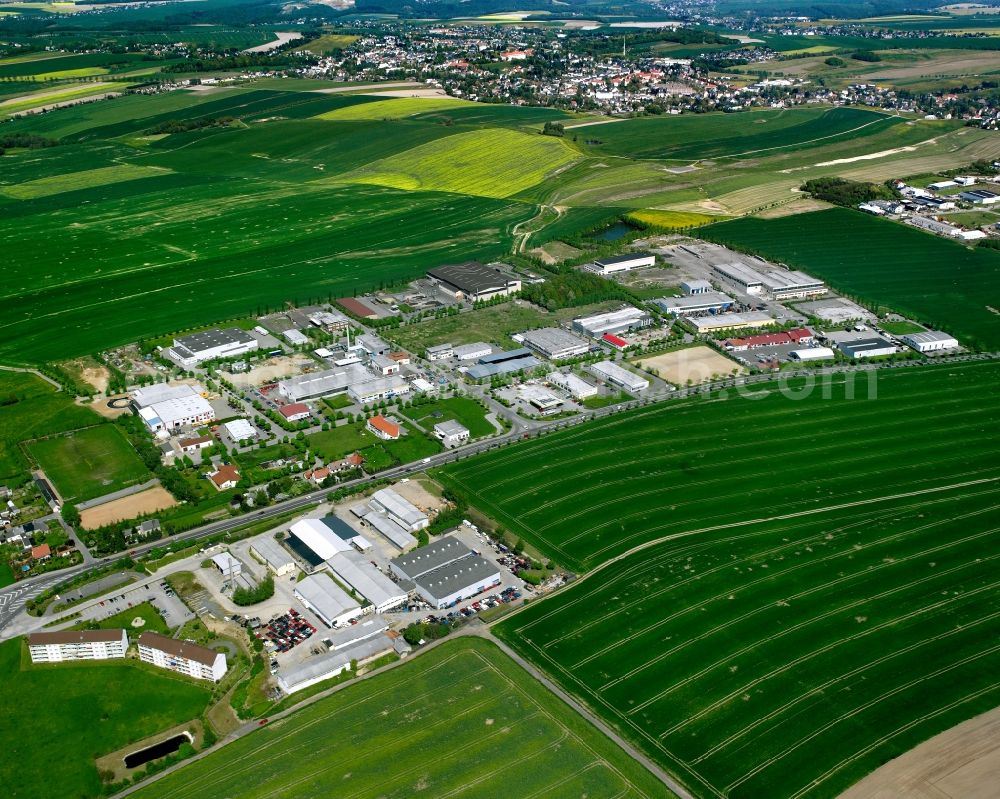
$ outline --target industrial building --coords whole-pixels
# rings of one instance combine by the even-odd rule
[[[362,616],[361,605],[336,584],[329,574],[320,573],[308,576],[294,584],[293,594],[306,608],[310,610],[325,624],[330,627],[348,624],[351,619]]]
[[[790,351],[789,356],[790,360],[806,361],[829,360],[836,358],[833,350],[827,347],[813,347]]]
[[[579,318],[573,320],[573,328],[577,331],[593,338],[600,338],[607,333],[618,334],[632,330],[648,327],[652,324],[652,318],[648,313],[632,306],[627,306],[618,310]]]
[[[939,331],[927,330],[925,331],[903,335],[900,338],[905,344],[918,352],[923,353],[933,352],[959,348],[959,342],[949,334]]]
[[[436,361],[448,359],[454,356],[454,352],[452,344],[448,343],[444,343],[425,348],[425,352],[426,358],[430,361]]]
[[[897,348],[887,340],[880,337],[872,337],[839,342],[837,346],[847,357],[854,359],[877,357],[894,354]]]
[[[552,372],[546,378],[549,383],[570,393],[573,398],[578,400],[582,400],[599,395],[599,388],[589,383],[572,373]]]
[[[328,564],[331,570],[341,582],[347,585],[371,604],[371,607],[365,607],[365,612],[382,613],[397,607],[407,601],[408,592],[380,571],[364,556],[354,551],[344,551],[329,559]]]
[[[364,536],[336,515],[331,514],[323,517],[322,522],[329,530],[346,544],[360,552],[364,552],[371,549],[372,545]],[[348,551],[344,549],[340,551]]]
[[[746,293],[753,296],[767,296],[775,300],[783,300],[818,296],[826,293],[827,289],[823,282],[800,271],[771,269],[761,272],[741,263],[732,262],[713,265],[713,271],[722,278],[739,287]]]
[[[269,535],[255,540],[250,546],[249,551],[252,556],[258,559],[276,576],[282,576],[293,573],[297,568],[293,557],[273,537]]]
[[[477,360],[493,353],[493,345],[483,342],[477,342],[453,347],[453,356],[460,361]]]
[[[429,526],[429,518],[415,506],[391,489],[387,488],[376,491],[369,499],[369,506],[374,510],[384,514],[402,528],[412,533]]]
[[[165,435],[178,429],[208,422],[216,419],[216,414],[210,403],[198,394],[189,394],[164,400],[139,409],[139,415],[151,432]]]
[[[461,264],[440,266],[428,271],[427,276],[444,290],[451,294],[457,299],[464,299],[474,302],[517,293],[521,290],[521,281],[515,277],[504,272],[494,266],[473,261]]]
[[[712,268],[717,275],[730,283],[739,287],[747,294],[755,296],[760,296],[764,294],[764,288],[762,278],[759,273],[743,264],[737,262],[714,264]]]
[[[363,520],[384,537],[394,546],[404,552],[417,547],[417,540],[405,529],[385,515],[376,511],[370,511],[362,515]]]
[[[527,331],[519,335],[523,344],[550,360],[562,360],[582,355],[588,352],[591,346],[588,341],[563,329],[555,327],[549,327]]]
[[[226,654],[186,641],[174,639],[154,632],[144,632],[139,638],[138,647],[141,660],[154,666],[181,673],[194,678],[217,682],[222,679],[227,669]]]
[[[498,567],[475,554],[454,536],[443,536],[437,540],[408,554],[390,560],[390,568],[397,577],[413,582],[419,594],[435,609],[446,608],[498,585],[502,581]]]
[[[300,665],[281,672],[277,679],[278,684],[286,694],[291,694],[336,676],[350,669],[352,661],[361,665],[394,650],[393,641],[384,635],[374,635],[360,640],[348,647],[330,653],[323,657],[309,659]]]
[[[163,383],[137,389],[131,393],[131,405],[134,410],[138,411],[143,408],[171,400],[194,396],[201,396],[204,392],[204,388],[199,384],[171,384]]]
[[[225,423],[223,426],[226,432],[232,440],[237,442],[256,438],[256,433],[253,427],[247,419],[239,418]]]
[[[312,325],[323,328],[333,333],[344,332],[349,326],[350,321],[348,317],[341,313],[336,311],[317,311],[319,312],[310,313],[307,318]]]
[[[290,422],[300,421],[309,418],[310,414],[309,408],[305,403],[295,402],[279,407],[279,412],[284,418]]]
[[[312,566],[318,566],[339,552],[351,550],[351,546],[333,531],[323,520],[312,518],[307,518],[294,523],[290,528],[290,543],[297,552],[302,552],[303,547],[313,554],[309,559]]]
[[[695,296],[708,293],[713,291],[712,285],[708,280],[694,279],[690,279],[681,282],[680,287],[686,296]]]
[[[973,190],[962,192],[958,195],[959,199],[978,205],[993,205],[1000,202],[1000,195],[988,190],[982,189]]]
[[[912,226],[919,228],[938,235],[953,237],[958,237],[962,231],[962,229],[950,223],[941,222],[931,218],[918,215],[913,215],[905,221]]]
[[[31,633],[28,638],[29,653],[33,663],[55,663],[68,661],[117,659],[124,658],[128,649],[128,638],[125,629],[110,629],[106,630],[84,630],[46,631]]]
[[[753,328],[764,327],[775,324],[775,319],[765,312],[752,311],[743,313],[724,313],[711,316],[686,318],[685,322],[694,328],[698,334],[706,334],[722,330]]]
[[[471,378],[477,380],[499,375],[509,374],[538,367],[542,364],[528,348],[522,347],[514,350],[495,353],[481,357],[478,364],[467,369],[466,374]]]
[[[654,301],[662,310],[675,316],[683,316],[708,313],[720,313],[728,311],[735,303],[734,299],[724,294],[712,291],[705,291],[691,296],[679,297],[665,297]]]
[[[290,402],[299,403],[304,401],[346,392],[349,385],[364,380],[372,376],[360,364],[352,364],[347,366],[329,369],[280,380],[278,384],[278,393]]]
[[[595,260],[593,264],[593,271],[605,276],[634,269],[655,266],[655,256],[649,253],[633,253]]]
[[[242,574],[242,563],[228,552],[223,552],[212,556],[211,561],[221,574],[228,579],[234,578]]]
[[[446,421],[435,424],[433,428],[434,435],[446,446],[457,446],[470,440],[470,430],[455,420],[446,420]]]
[[[410,385],[400,375],[391,375],[384,377],[374,377],[369,375],[363,382],[350,385],[347,394],[357,404],[370,404],[374,402],[405,395],[410,392]]]
[[[632,372],[621,367],[611,361],[601,361],[590,366],[590,370],[600,379],[633,393],[647,389],[649,385],[649,381]]]
[[[792,344],[810,344],[814,338],[813,332],[806,328],[798,328],[790,330],[730,339],[726,341],[725,345],[728,350],[735,351],[743,351],[760,347],[782,346]]]
[[[282,335],[288,343],[294,346],[299,346],[308,344],[310,340],[308,337],[299,330],[295,328],[292,328],[283,332]]]
[[[173,345],[166,353],[180,364],[186,367],[196,366],[205,361],[223,358],[234,357],[259,349],[258,340],[249,333],[236,327],[222,329],[217,328],[174,339]]]

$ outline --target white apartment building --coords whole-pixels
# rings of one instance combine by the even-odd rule
[[[181,673],[194,678],[217,682],[222,679],[227,669],[226,655],[187,641],[173,639],[154,632],[144,632],[140,637],[138,643],[140,659],[157,667]]]
[[[128,648],[127,632],[123,629],[110,629],[112,630],[48,631],[32,633],[29,637],[29,653],[33,663],[54,663],[81,660],[99,660],[124,658]]]

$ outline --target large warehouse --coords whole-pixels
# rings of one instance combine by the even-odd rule
[[[195,366],[207,360],[235,357],[259,349],[259,343],[253,335],[236,327],[222,329],[217,328],[174,339],[173,345],[168,352],[177,362],[186,367]]]
[[[339,552],[351,550],[351,545],[335,533],[329,526],[319,519],[308,518],[300,520],[291,526],[289,543],[295,551],[301,554],[315,567],[326,561]]]
[[[350,619],[360,617],[362,613],[360,605],[336,584],[330,575],[322,573],[308,576],[296,583],[293,590],[294,595],[307,608],[311,610],[329,627],[337,626],[348,623]]]
[[[595,260],[593,264],[593,271],[603,275],[608,275],[632,270],[638,268],[651,267],[655,265],[655,256],[649,253],[633,253]]]
[[[769,269],[759,271],[743,263],[731,262],[712,266],[715,273],[731,283],[739,287],[749,295],[758,296],[768,296],[775,300],[783,300],[818,296],[826,293],[827,289],[823,282],[800,271]]]
[[[681,297],[666,297],[654,301],[664,311],[676,316],[683,316],[704,313],[718,313],[728,311],[735,303],[734,299],[724,294],[712,291]]]
[[[217,417],[210,403],[199,395],[192,394],[185,396],[178,396],[139,409],[139,415],[152,433],[168,433],[186,427],[211,421]]]
[[[697,333],[706,334],[722,330],[733,330],[765,327],[775,324],[776,320],[766,312],[752,311],[744,313],[724,313],[711,316],[687,318],[685,322],[693,326]]]
[[[602,361],[590,366],[592,373],[600,379],[633,393],[647,389],[649,385],[649,381],[630,371],[625,369],[610,361]]]
[[[390,519],[407,531],[412,532],[425,528],[430,524],[427,516],[415,506],[396,492],[387,488],[376,491],[369,500],[369,506],[374,510],[384,514]]]
[[[366,612],[381,613],[397,607],[407,601],[407,592],[377,569],[366,557],[354,551],[344,551],[329,559],[328,564],[331,570],[341,582],[349,586],[371,604],[371,608],[364,608]]]
[[[847,357],[855,359],[877,357],[891,355],[896,352],[896,347],[888,341],[880,337],[865,338],[839,342],[837,346]]]
[[[400,578],[413,582],[421,596],[435,609],[447,608],[500,584],[501,576],[498,567],[475,554],[454,536],[443,536],[437,540],[408,554],[390,560],[390,569]]]
[[[570,393],[574,399],[582,400],[597,396],[601,392],[598,388],[585,380],[581,379],[571,372],[552,372],[549,376],[545,378],[549,383]]]
[[[376,511],[370,511],[361,518],[378,532],[394,546],[404,552],[417,546],[417,540],[406,530],[384,514]]]
[[[442,289],[454,295],[456,299],[465,299],[475,302],[516,293],[521,290],[521,281],[492,265],[486,265],[474,261],[461,264],[440,266],[427,271],[428,277],[439,284]]]
[[[903,342],[918,352],[923,353],[959,348],[959,342],[949,334],[938,331],[928,330],[920,332],[904,335],[900,337]]]
[[[524,332],[520,337],[525,345],[550,360],[562,360],[585,354],[589,351],[591,345],[588,341],[563,329],[555,327],[547,327]]]
[[[573,328],[579,332],[594,338],[600,338],[607,333],[618,334],[632,330],[646,327],[652,325],[652,318],[648,313],[632,306],[627,306],[618,310],[579,318],[573,320]]]
[[[252,556],[258,559],[274,574],[279,577],[296,571],[296,565],[293,557],[272,536],[268,535],[257,539],[250,546],[249,551]]]

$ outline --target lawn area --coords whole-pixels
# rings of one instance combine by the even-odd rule
[[[104,424],[32,441],[27,446],[31,456],[50,479],[63,500],[79,502],[101,496],[149,479],[151,475],[121,431],[113,424]]]
[[[18,445],[21,441],[98,423],[103,419],[87,407],[76,405],[66,391],[58,391],[51,385],[32,374],[0,371],[0,484],[19,484],[27,479],[29,465]]]
[[[892,221],[879,219],[858,211],[840,208],[769,220],[745,218],[698,229],[697,236],[796,267],[828,281],[832,287],[868,301],[890,307],[931,327],[952,332],[968,345],[990,349],[1000,348],[1000,317],[993,309],[1000,308],[1000,251],[965,246]]]
[[[0,564],[0,588],[14,583],[14,576],[8,563],[4,562]]]
[[[22,638],[0,643],[0,671],[5,677],[0,683],[0,728],[6,730],[4,755],[0,760],[0,776],[8,796],[29,799],[93,797],[99,794],[100,782],[93,759],[201,715],[208,703],[211,692],[204,686],[125,661],[33,666],[25,653],[22,660]],[[15,734],[30,728],[30,734]]]
[[[878,371],[873,385],[865,375],[839,375],[809,391],[800,380],[778,380],[758,387],[745,399],[736,391],[665,403],[610,417],[435,469],[435,476],[478,509],[561,564],[578,571],[585,571],[635,546],[667,536],[742,524],[751,519],[798,512],[974,479],[999,477],[1000,408],[995,399],[1000,363],[982,362]],[[947,418],[947,424],[925,424],[927,418]]]
[[[366,460],[366,470],[372,471],[421,459],[440,452],[441,447],[438,442],[427,437],[414,428],[395,441],[383,441],[367,430],[364,421],[334,428],[308,436],[309,447],[327,462],[340,459],[358,450]]]
[[[538,664],[685,783],[694,795],[744,799],[836,796],[871,771],[927,739],[1000,703],[1000,611],[1000,547],[1000,485],[995,480],[941,492],[675,538],[614,563],[596,575],[498,625],[497,634]]]
[[[149,602],[143,602],[132,607],[95,622],[86,622],[76,625],[73,629],[124,629],[129,633],[129,637],[134,640],[143,632],[150,631],[169,635],[170,631],[163,617],[155,607]],[[141,618],[144,622],[140,625],[134,624],[135,620]]]
[[[136,794],[136,799],[214,799],[225,796],[255,799],[279,796],[348,796],[353,799],[409,797],[416,794],[437,797],[553,796],[627,799],[670,796],[662,784],[485,640],[465,638],[440,645],[437,649],[370,680],[359,683],[233,743],[209,757],[190,764]]]
[[[893,335],[903,335],[921,332],[926,328],[908,321],[884,321],[879,324],[880,328]]]
[[[405,414],[411,419],[419,423],[430,433],[435,424],[451,419],[457,421],[468,429],[473,439],[494,433],[496,429],[486,418],[488,411],[474,399],[459,396],[443,399],[406,409]]]

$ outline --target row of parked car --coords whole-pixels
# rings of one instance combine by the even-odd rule
[[[256,636],[264,641],[266,647],[277,652],[284,652],[288,651],[317,632],[316,628],[297,611],[290,608],[288,612],[274,617],[262,629],[255,632]]]

